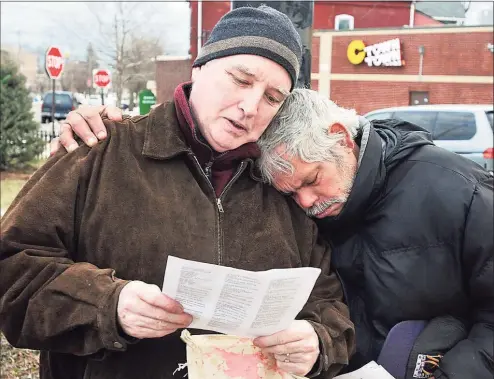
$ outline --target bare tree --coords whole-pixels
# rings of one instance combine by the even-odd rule
[[[146,30],[146,20],[152,18],[153,8],[146,9],[147,3],[116,2],[108,3],[101,3],[86,3],[88,8],[99,22],[99,40],[95,42],[95,47],[103,61],[107,61],[112,71],[112,85],[117,97],[117,105],[120,106],[124,89],[128,85],[131,74],[137,75],[143,68],[142,63],[147,63],[155,56],[146,54],[155,54],[159,45],[159,40],[141,36],[150,36],[152,31]],[[146,40],[146,49],[136,49],[134,41],[143,41]],[[102,6],[106,7],[102,12]],[[148,46],[154,46],[151,50]],[[148,11],[148,17],[145,16]]]
[[[95,68],[98,68],[98,58],[96,53],[91,43],[92,42],[90,42],[87,47],[86,53],[87,69],[86,73],[86,77],[91,79],[92,81],[92,73]],[[93,93],[93,89],[91,85],[88,89],[89,94]]]
[[[88,70],[88,62],[80,61],[66,61],[64,69],[61,79],[61,85],[63,90],[74,92],[84,93],[88,91],[88,79],[91,78],[87,76]]]
[[[131,94],[129,109],[132,110],[134,106],[133,95],[141,90],[146,88],[147,81],[155,79],[155,57],[164,53],[158,38],[151,39],[147,38],[132,36],[131,41],[130,48],[127,53],[126,62],[129,62],[125,65],[128,69],[123,80],[125,88],[129,90]]]

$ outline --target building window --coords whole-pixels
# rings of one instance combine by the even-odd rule
[[[354,17],[350,15],[346,14],[340,14],[335,17],[335,30],[353,30],[354,28]]]
[[[409,105],[425,105],[429,104],[429,92],[425,91],[411,91],[409,92],[409,96],[410,102],[409,100]]]

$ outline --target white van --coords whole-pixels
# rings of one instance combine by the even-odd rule
[[[493,122],[494,105],[452,105],[427,105],[398,107],[381,109],[370,112],[364,116],[370,120],[397,118],[417,125],[429,131],[436,145],[464,156],[474,161],[492,173],[494,153]]]

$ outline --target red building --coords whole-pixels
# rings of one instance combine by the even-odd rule
[[[190,46],[189,54],[191,55],[191,60],[194,61],[197,56],[198,46],[202,46],[205,42],[211,31],[215,25],[224,14],[231,10],[232,6],[230,1],[189,1],[191,12],[191,23]],[[201,33],[197,33],[199,29],[201,29]],[[197,15],[201,15],[200,19]]]
[[[341,105],[354,108],[360,113],[388,106],[408,105],[413,96],[414,102],[421,96],[432,104],[447,103],[492,103],[492,91],[493,60],[491,51],[485,47],[492,42],[492,27],[456,27],[446,26],[436,19],[416,10],[416,1],[315,1],[313,17],[312,61],[311,86]],[[159,62],[157,72],[158,102],[170,99],[175,83],[190,79],[190,67],[197,54],[198,49],[207,39],[214,26],[223,15],[232,9],[231,1],[190,1],[191,17],[190,60],[178,62]],[[359,40],[367,46],[399,38],[400,53],[404,61],[398,66],[370,66],[363,60],[372,58],[364,57],[359,65],[348,61],[348,45],[354,40]],[[179,73],[184,77],[171,77],[159,73],[165,71]],[[387,58],[396,55],[396,51],[388,52]],[[419,47],[425,50],[425,54],[419,55]]]
[[[314,31],[313,38],[311,87],[330,98],[339,105],[355,109],[361,114],[380,108],[415,104],[423,101],[430,104],[493,104],[494,64],[492,46],[494,29],[491,25],[474,27],[434,27],[378,30],[374,29],[335,32],[326,30]]]
[[[352,29],[371,28],[400,27],[406,25],[410,25],[410,19],[411,15],[413,25],[430,25],[439,24],[441,23],[423,14],[413,10],[411,1],[316,1],[314,6],[313,25],[313,29],[337,29],[337,21],[345,16],[349,16],[353,18]]]
[[[410,25],[410,18],[413,26],[442,25],[439,21],[419,12],[415,11],[411,1],[314,1],[313,30],[331,30],[338,29],[338,20],[344,23],[348,21],[352,29],[370,28],[401,27],[405,25]],[[205,42],[214,26],[223,15],[232,9],[232,1],[214,1],[204,0],[202,1],[190,1],[191,17],[190,54],[193,61],[197,55],[197,47]],[[199,35],[198,29],[203,30]]]

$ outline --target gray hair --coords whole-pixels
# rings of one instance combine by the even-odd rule
[[[275,175],[282,173],[293,175],[294,167],[275,150],[282,145],[284,154],[289,158],[297,157],[308,163],[325,161],[338,162],[341,155],[341,147],[340,142],[345,136],[340,133],[330,133],[329,128],[336,123],[340,124],[348,130],[353,140],[359,129],[359,117],[355,110],[346,109],[338,106],[327,98],[315,91],[306,89],[295,89],[285,102],[281,110],[261,137],[258,142],[261,152],[261,156],[257,163],[263,178],[267,183],[272,183]]]

